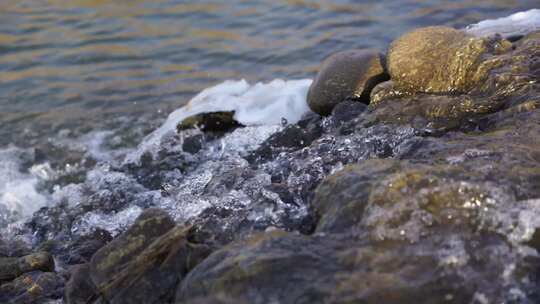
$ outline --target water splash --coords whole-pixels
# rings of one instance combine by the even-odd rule
[[[540,9],[532,9],[530,10],[516,13],[506,17],[495,19],[485,20],[478,23],[467,26],[465,31],[473,35],[483,37],[490,36],[496,34],[500,34],[504,37],[521,36],[540,29]]]
[[[204,90],[196,96],[185,106],[171,113],[163,125],[145,138],[137,150],[127,156],[126,162],[136,162],[144,152],[156,152],[164,137],[168,134],[175,131],[178,123],[191,116],[202,113],[226,111],[235,111],[234,119],[245,126],[262,125],[279,125],[284,120],[290,123],[295,123],[306,113],[310,111],[306,103],[307,93],[312,80],[308,79],[298,80],[285,80],[277,79],[267,83],[257,83],[250,86],[245,80],[235,81],[229,80],[210,88]]]

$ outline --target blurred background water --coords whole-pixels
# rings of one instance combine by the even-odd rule
[[[0,147],[12,144],[27,147],[62,134],[80,135],[91,131],[111,129],[139,130],[128,136],[124,136],[121,145],[135,145],[142,135],[158,125],[167,113],[185,103],[195,94],[205,88],[228,79],[245,79],[251,82],[271,80],[277,78],[293,79],[313,77],[321,60],[331,53],[345,49],[375,47],[383,49],[400,34],[413,28],[430,25],[447,25],[459,28],[484,19],[499,17],[538,6],[538,0],[424,1],[415,0],[395,1],[318,1],[296,0],[281,1],[269,0],[246,1],[240,0],[191,2],[180,0],[1,0],[0,6]]]

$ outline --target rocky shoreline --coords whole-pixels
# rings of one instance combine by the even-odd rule
[[[308,94],[308,104],[313,111],[295,124],[264,130],[240,125],[226,113],[213,114],[211,121],[222,122],[205,128],[208,117],[196,117],[178,127],[178,133],[162,142],[157,155],[143,154],[139,161],[110,166],[91,175],[94,184],[82,182],[84,196],[78,204],[61,204],[39,210],[21,231],[32,235],[32,246],[14,238],[0,238],[0,303],[226,303],[538,303],[540,299],[538,270],[540,266],[540,89],[540,31],[509,40],[497,35],[479,38],[451,28],[431,27],[409,32],[392,43],[386,55],[376,50],[354,50],[336,54],[325,61]],[[130,226],[111,229],[82,229],[89,213],[131,216]],[[224,143],[241,144],[233,139],[240,134],[254,139],[262,130],[270,134],[252,149],[228,151]],[[158,195],[171,205],[156,203]]]

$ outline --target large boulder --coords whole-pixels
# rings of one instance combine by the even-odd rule
[[[74,278],[73,285],[94,285],[98,294],[102,295],[108,303],[158,303],[169,302],[174,295],[175,287],[187,272],[209,254],[209,248],[202,244],[197,244],[188,240],[190,227],[175,226],[174,222],[165,212],[158,209],[149,209],[142,213],[130,229],[116,239],[99,250],[93,257],[90,264],[89,274],[92,282],[85,282],[80,276]]]
[[[75,265],[71,271],[71,276],[69,280],[66,284],[64,291],[64,302],[68,304],[84,304],[91,303],[97,296],[97,292],[96,288],[91,279],[90,274],[90,265],[88,264]]]
[[[501,274],[504,269],[500,262],[495,245],[508,249],[501,238],[493,235],[474,236],[458,242],[449,235],[434,235],[417,243],[402,241],[376,241],[369,243],[354,235],[321,235],[307,236],[279,231],[273,231],[251,237],[243,242],[235,243],[215,252],[190,272],[178,288],[176,303],[190,303],[194,300],[213,295],[217,295],[243,303],[307,303],[469,303],[473,301],[477,289],[487,292],[502,292],[490,285],[492,276]],[[483,256],[482,267],[459,260],[468,258],[473,259]],[[454,247],[457,253],[465,256],[452,257]]]
[[[336,53],[324,60],[319,71],[308,92],[307,100],[309,106],[313,111],[322,115],[329,115],[334,107],[334,106],[348,98],[351,98],[367,104],[369,103],[369,97],[371,89],[377,84],[389,78],[385,71],[383,56],[379,51],[368,49],[356,49]]]
[[[392,43],[389,49],[387,57],[388,63],[388,68],[391,78],[397,85],[398,89],[407,93],[465,93],[476,85],[485,76],[485,70],[480,68],[484,55],[491,53],[499,54],[511,49],[511,42],[497,37],[491,38],[476,38],[453,28],[438,26],[417,29],[405,34]]]

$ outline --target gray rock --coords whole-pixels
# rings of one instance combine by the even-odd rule
[[[368,244],[360,236],[342,234],[319,236],[306,236],[278,231],[256,235],[246,241],[233,244],[215,252],[190,272],[178,288],[176,303],[189,303],[202,297],[218,294],[242,303],[294,303],[298,304],[327,303],[466,303],[471,302],[478,286],[487,286],[489,276],[502,271],[504,266],[497,263],[497,257],[487,255],[483,263],[490,266],[484,273],[483,281],[478,283],[479,273],[473,263],[458,268],[442,264],[444,259],[437,255],[443,254],[454,240],[450,237],[435,235],[418,243],[374,241]],[[475,244],[475,248],[470,250],[475,254],[487,254],[495,244],[504,246],[504,242],[496,236],[486,235],[482,237],[474,236],[464,241],[468,246]]]
[[[28,304],[45,303],[51,299],[59,299],[62,295],[62,289],[64,285],[64,279],[58,275],[52,272],[33,271],[25,274],[10,282],[0,286],[0,303],[13,304]]]
[[[92,259],[90,266],[90,276],[98,294],[103,296],[107,303],[159,303],[168,302],[174,295],[174,288],[187,272],[209,254],[209,249],[206,245],[191,243],[188,239],[190,227],[175,227],[172,219],[164,212],[157,209],[148,209],[139,217],[130,229],[97,252]]]
[[[66,284],[64,292],[64,302],[67,304],[83,304],[92,303],[92,299],[93,300],[97,298],[97,291],[95,286],[90,277],[90,268],[89,264],[75,265],[71,271],[71,276],[69,280]]]
[[[37,270],[46,271],[54,271],[54,261],[52,257],[49,253],[45,252],[38,252],[18,258],[0,258],[0,282],[13,279],[25,273]]]
[[[367,104],[369,103],[369,97],[371,89],[377,84],[388,79],[385,69],[383,60],[383,56],[378,50],[364,49],[339,52],[334,54],[324,60],[318,73],[309,90],[307,99],[309,107],[315,112],[324,115],[329,115],[334,106],[348,98],[351,98]]]

